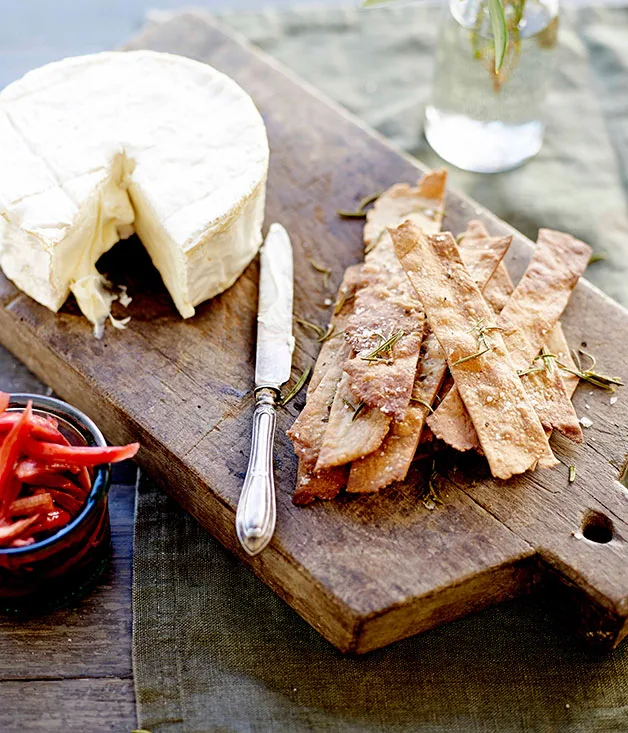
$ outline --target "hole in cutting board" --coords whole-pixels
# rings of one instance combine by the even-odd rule
[[[597,511],[589,510],[585,515],[583,519],[581,528],[583,536],[588,540],[600,544],[606,544],[612,540],[614,532],[612,521],[605,515]]]

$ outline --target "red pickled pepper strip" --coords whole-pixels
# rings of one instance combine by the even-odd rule
[[[86,491],[91,490],[92,485],[92,481],[88,467],[82,466],[78,473],[77,480],[80,486]]]
[[[31,429],[30,419],[32,414],[32,402],[29,401],[27,407],[4,441],[0,450],[0,516],[4,516],[8,506],[15,497],[11,497],[7,503],[6,496],[10,497],[16,464],[23,450]]]
[[[14,475],[10,482],[9,488],[3,497],[3,519],[6,515],[10,515],[10,508],[21,492],[22,488],[22,484]]]
[[[17,499],[13,501],[9,508],[9,514],[12,516],[27,516],[36,513],[46,513],[54,511],[55,508],[52,497],[49,493],[43,493],[37,495],[29,496]]]
[[[35,493],[41,493],[41,487],[59,489],[69,494],[82,501],[86,496],[88,491],[78,486],[68,478],[62,475],[56,474],[50,475],[41,475],[32,479],[26,483],[32,487],[39,487]]]
[[[11,547],[22,547],[31,545],[35,543],[35,538],[31,536],[30,538],[24,539],[19,538],[12,541],[9,545]]]
[[[36,438],[45,440],[56,443],[59,442],[68,442],[60,432],[48,419],[34,414],[31,419],[32,427],[32,436]],[[19,420],[22,413],[18,412],[3,412],[0,408],[0,433],[8,432],[15,424]]]
[[[70,463],[79,466],[95,466],[105,463],[114,463],[133,458],[139,450],[139,443],[133,443],[126,446],[113,447],[64,446],[55,444],[41,443],[32,439],[28,439],[22,451],[30,457],[45,460],[49,459],[61,462],[66,460]]]
[[[48,477],[57,475],[61,473],[68,472],[75,474],[79,473],[79,467],[70,465],[64,463],[50,462],[43,463],[34,459],[27,458],[19,461],[16,470],[16,476],[23,482],[29,484],[34,484],[45,483]]]
[[[35,534],[41,532],[49,532],[65,526],[71,521],[71,516],[67,511],[58,509],[48,513],[40,517],[39,521],[31,527],[31,531]]]
[[[68,512],[72,518],[78,514],[82,507],[83,503],[65,492],[55,489],[48,489],[47,493],[51,496],[56,506]]]
[[[41,515],[38,514],[12,523],[4,526],[0,526],[0,545],[15,539],[27,529],[33,525],[39,520]]]

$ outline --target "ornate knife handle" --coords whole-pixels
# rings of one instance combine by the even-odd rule
[[[276,417],[275,407],[277,394],[276,390],[262,387],[256,390],[256,409],[254,415],[251,450],[247,472],[238,505],[236,517],[236,528],[238,539],[247,553],[252,556],[262,551],[270,541],[274,532],[276,517],[276,505],[273,466],[273,452]]]

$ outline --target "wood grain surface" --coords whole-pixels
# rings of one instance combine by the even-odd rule
[[[91,338],[89,326],[70,302],[56,317],[0,279],[0,340],[57,392],[93,416],[112,441],[141,440],[139,459],[166,490],[322,634],[343,651],[364,652],[537,587],[551,594],[555,606],[592,642],[612,647],[625,634],[628,611],[628,499],[617,477],[625,460],[628,419],[628,401],[622,397],[611,407],[608,393],[580,387],[575,399],[578,411],[594,420],[582,447],[553,442],[563,466],[506,483],[490,480],[481,459],[447,457],[441,462],[438,489],[442,502],[431,512],[420,501],[427,472],[419,464],[408,481],[381,494],[300,508],[291,505],[296,462],[285,433],[304,401],[300,397],[279,414],[276,458],[278,521],[274,541],[260,556],[250,559],[239,549],[234,530],[235,509],[247,463],[251,428],[254,345],[258,270],[255,262],[228,292],[199,308],[195,318],[182,322],[137,240],[119,244],[105,259],[102,267],[134,296],[127,332],[109,331],[101,342]],[[155,25],[131,45],[201,58],[229,74],[254,96],[267,124],[271,147],[267,224],[279,219],[292,235],[295,251],[295,316],[324,325],[330,316],[329,302],[347,266],[361,259],[361,223],[339,220],[335,209],[349,207],[363,195],[401,181],[413,182],[421,173],[420,167],[260,54],[198,14],[188,14],[169,22],[167,34]],[[565,329],[573,346],[585,341],[606,373],[625,373],[628,313],[583,282],[565,314]],[[451,191],[447,199],[445,228],[459,233],[471,217],[480,217],[492,235],[511,233],[511,229],[474,203]],[[315,359],[318,347],[307,330],[297,325],[293,380]],[[514,277],[520,274],[529,256],[529,243],[517,233],[508,262]],[[330,291],[311,261],[332,269]],[[613,526],[611,542],[601,543],[583,536],[600,539],[605,521]],[[570,485],[567,478],[570,463],[578,467],[577,481]]]

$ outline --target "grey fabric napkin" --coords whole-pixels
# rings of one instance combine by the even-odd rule
[[[595,657],[578,648],[530,598],[506,604],[357,659],[343,657],[146,479],[138,490],[134,577],[134,659],[139,725],[154,732],[229,733],[289,731],[467,733],[538,731],[619,733],[628,730],[628,645],[608,657]],[[452,170],[452,181],[531,236],[543,225],[566,229],[587,240],[610,258],[591,267],[591,278],[619,300],[628,304],[628,10],[598,8],[569,13],[561,35],[559,70],[548,105],[549,125],[545,147],[539,157],[518,171],[485,178]],[[441,164],[420,138],[421,108],[427,98],[438,9],[426,7],[401,7],[384,11],[336,10],[301,10],[230,15],[222,19],[428,164]]]

